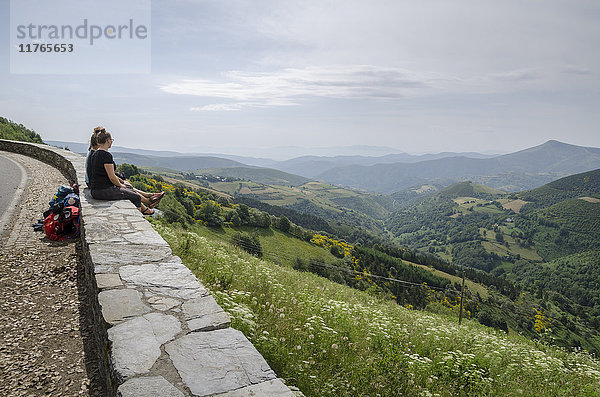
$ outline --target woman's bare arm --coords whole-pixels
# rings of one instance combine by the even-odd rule
[[[116,176],[114,168],[114,164],[110,163],[106,163],[105,162],[104,167],[107,173],[108,177],[115,186],[125,188],[126,186],[122,184],[117,176]]]

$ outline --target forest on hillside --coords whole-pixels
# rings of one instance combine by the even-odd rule
[[[39,134],[34,131],[29,129],[21,124],[18,124],[5,118],[0,117],[0,139],[4,139],[22,141],[37,143],[43,143],[43,142]]]
[[[600,285],[600,275],[596,269],[600,268],[600,182],[600,169],[563,178],[533,190],[519,193],[493,194],[464,189],[458,184],[406,206],[395,213],[385,225],[394,234],[396,242],[415,250],[432,254],[462,266],[478,269],[511,282],[530,294],[551,318],[554,342],[561,345],[572,347],[580,346],[598,353],[598,325],[600,321],[600,308],[597,292]],[[510,312],[504,311],[502,316],[509,316]]]

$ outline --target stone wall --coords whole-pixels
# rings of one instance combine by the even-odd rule
[[[242,333],[229,327],[230,318],[178,257],[173,255],[168,245],[129,201],[99,201],[92,198],[88,189],[81,187],[81,220],[82,230],[78,253],[85,266],[96,324],[95,335],[102,356],[98,358],[110,394],[122,396],[221,396],[225,397],[260,396],[282,396],[291,397],[295,395],[277,377],[260,354]],[[0,140],[0,150],[16,152],[36,158],[58,168],[71,183],[84,183],[84,157],[68,151],[44,145]]]

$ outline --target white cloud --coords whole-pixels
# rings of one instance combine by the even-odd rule
[[[240,110],[243,106],[244,108],[244,104],[240,103],[234,103],[232,104],[213,104],[207,105],[200,107],[193,107],[189,109],[192,111],[235,111]]]
[[[510,70],[500,73],[488,73],[462,76],[432,72],[412,72],[401,68],[378,67],[370,65],[336,65],[323,67],[288,68],[272,72],[229,71],[223,74],[223,78],[218,80],[196,79],[186,79],[160,86],[161,91],[172,94],[224,99],[232,102],[218,103],[190,108],[194,111],[224,111],[239,110],[249,107],[273,107],[297,105],[304,103],[312,98],[331,98],[351,100],[392,100],[422,97],[451,93],[457,94],[500,93],[510,92],[516,90],[523,92],[529,89],[535,90],[551,83],[556,87],[560,72],[564,73],[564,69],[535,68]],[[568,70],[572,73],[582,74],[584,72]]]
[[[583,75],[591,75],[593,72],[590,68],[581,67],[573,65],[567,65],[562,68],[561,72],[566,74]]]
[[[203,59],[186,59],[181,65],[195,65],[181,74],[191,78],[172,81],[159,87],[165,93],[217,99],[203,102],[193,109],[207,111],[240,109],[250,107],[273,107],[303,104],[314,98],[384,100],[453,94],[459,95],[509,93],[526,95],[534,91],[587,90],[598,85],[596,73],[600,58],[595,48],[600,27],[593,17],[599,8],[593,1],[581,0],[566,3],[559,0],[523,4],[518,0],[472,2],[466,0],[417,2],[406,0],[347,0],[287,2],[267,1],[247,7],[242,0],[234,0],[235,6],[208,2],[177,17],[189,20],[210,14],[212,22],[202,19],[202,23],[176,23],[177,28],[197,30],[193,35],[185,30],[182,36],[201,46]],[[204,69],[198,74],[197,64],[202,64]],[[211,76],[226,70],[216,79]]]
[[[228,99],[236,102],[232,104],[216,104],[192,109],[195,110],[237,110],[245,106],[287,106],[297,104],[303,97],[314,97],[356,99],[392,99],[401,98],[442,87],[447,83],[453,81],[453,78],[433,73],[415,73],[395,68],[385,68],[366,65],[290,68],[270,73],[259,73],[236,71],[224,73],[225,81],[214,81],[202,79],[189,79],[160,86],[161,91],[173,94]]]
[[[541,79],[543,76],[541,72],[534,70],[514,70],[509,72],[501,73],[496,73],[489,76],[491,80],[496,80],[502,82],[523,82],[537,80]]]

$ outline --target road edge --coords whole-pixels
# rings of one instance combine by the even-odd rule
[[[7,154],[11,152],[0,151],[0,155],[7,159],[18,167],[21,173],[21,179],[17,187],[12,201],[7,207],[7,209],[4,214],[0,217],[0,241],[3,241],[8,235],[10,231],[8,227],[10,225],[11,221],[16,213],[17,205],[25,191],[31,178],[30,177],[25,167],[17,161]]]

